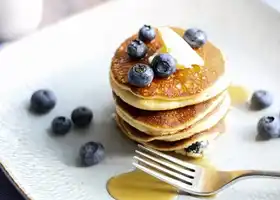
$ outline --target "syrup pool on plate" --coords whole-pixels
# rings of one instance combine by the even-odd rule
[[[250,94],[250,93],[246,87],[238,85],[231,85],[230,87],[229,85],[228,91],[231,99],[232,105],[239,105],[245,103],[249,100]]]
[[[146,173],[139,170],[135,170],[130,172],[124,173],[111,178],[107,184],[107,189],[109,193],[114,199],[119,200],[158,200],[174,200],[178,193],[176,188],[153,177]]]
[[[155,178],[148,174],[137,169],[136,170],[115,176],[108,180],[107,185],[107,189],[109,193],[114,199],[119,200],[144,200],[142,199],[149,200],[172,200],[176,198],[178,194],[178,192],[176,188],[166,183],[159,180],[159,179]],[[175,155],[180,159],[203,167],[214,168],[210,161],[206,158],[200,159],[194,159],[183,157],[185,156]]]

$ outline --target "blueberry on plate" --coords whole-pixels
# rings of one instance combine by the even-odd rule
[[[93,113],[89,108],[85,107],[78,107],[72,111],[71,118],[75,126],[82,128],[88,126],[91,122],[93,118]]]
[[[104,147],[101,143],[95,142],[89,142],[85,144],[80,148],[80,154],[81,162],[83,166],[90,166],[95,165],[102,161],[104,159],[105,155],[105,151]]]
[[[127,47],[127,52],[130,58],[135,59],[140,59],[144,57],[145,57],[146,54],[148,49],[147,48],[147,47],[144,42],[140,41],[142,40],[135,39],[137,40],[132,40],[130,44]]]
[[[149,25],[145,25],[139,30],[138,37],[139,39],[144,42],[149,42],[155,39],[156,33],[155,29]]]
[[[208,146],[208,141],[198,141],[185,148],[185,150],[187,153],[198,154],[202,154],[203,150]]]
[[[176,62],[174,58],[169,54],[167,53],[162,53],[164,54],[159,54],[154,57],[151,63],[151,66],[155,74],[155,76],[163,78],[165,78],[169,76],[175,72],[176,70]]]
[[[207,37],[205,32],[199,29],[193,28],[186,30],[183,36],[184,40],[194,49],[200,48],[201,47],[207,42]]]
[[[139,63],[130,68],[130,69],[128,73],[128,80],[129,84],[130,84],[137,87],[144,87],[149,85],[152,81],[154,77],[154,73],[151,67],[147,66],[149,65]]]
[[[254,110],[259,110],[264,109],[270,106],[273,102],[273,98],[271,94],[267,91],[263,90],[258,90],[254,92],[251,98],[251,103],[250,108]]]
[[[43,89],[42,89],[33,93],[31,97],[30,102],[31,110],[37,113],[43,114],[48,112],[52,109],[53,109],[56,103],[56,98],[53,92],[49,90]]]
[[[72,126],[72,123],[70,119],[66,117],[62,116],[57,116],[59,117],[54,118],[51,125],[52,131],[54,134],[59,135],[64,135],[69,132]]]
[[[278,117],[270,116],[263,116],[259,121],[257,125],[257,131],[259,136],[264,139],[276,138],[280,136],[280,120]]]

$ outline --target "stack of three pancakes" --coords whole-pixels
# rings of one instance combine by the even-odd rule
[[[116,52],[112,60],[110,74],[110,81],[116,105],[116,120],[118,125],[124,134],[131,139],[146,146],[162,151],[167,151],[174,152],[193,157],[198,157],[202,156],[204,151],[215,138],[225,130],[224,119],[230,106],[230,100],[227,90],[229,82],[225,74],[225,63],[221,51],[210,42],[195,51],[204,59],[204,66],[192,66],[192,68],[177,69],[177,71],[168,78],[154,78],[153,82],[148,86],[143,88],[138,88],[133,86],[128,83],[128,72],[131,67],[137,63],[149,64],[148,58],[158,51],[163,45],[161,38],[157,34],[156,38],[151,42],[147,44],[148,52],[145,58],[136,61],[129,58],[126,51],[127,45],[138,36],[134,35],[123,42]],[[173,28],[181,37],[185,31],[181,29]]]

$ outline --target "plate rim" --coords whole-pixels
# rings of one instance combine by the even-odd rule
[[[20,186],[19,182],[16,181],[11,172],[9,172],[8,168],[4,166],[3,162],[0,162],[0,168],[8,180],[14,187],[24,199],[29,200],[33,200],[27,193],[24,189]]]

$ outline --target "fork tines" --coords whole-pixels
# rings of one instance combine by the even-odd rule
[[[138,144],[140,150],[136,150],[137,156],[134,156],[134,160],[133,165],[137,168],[151,175],[180,189],[184,189],[191,188],[194,183],[197,182],[196,180],[197,173],[201,171],[198,166],[185,162],[176,158],[160,152],[143,146]]]

